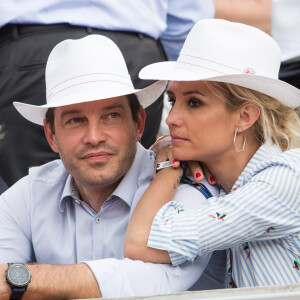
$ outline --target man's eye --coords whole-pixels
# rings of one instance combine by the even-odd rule
[[[82,122],[82,119],[80,118],[73,118],[69,120],[65,123],[67,124],[74,125],[74,124],[78,124]]]
[[[120,114],[113,112],[115,113],[110,113],[110,117],[113,118],[117,118],[119,115]]]
[[[175,103],[175,99],[168,98],[168,100],[169,104],[173,107]]]
[[[68,122],[76,124],[81,122],[83,120],[80,118],[74,118],[72,119]]]

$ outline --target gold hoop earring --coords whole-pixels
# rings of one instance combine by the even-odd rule
[[[246,142],[246,137],[247,136],[243,135],[244,140],[243,144],[242,149],[238,149],[237,145],[236,144],[236,137],[237,131],[238,129],[236,128],[234,136],[234,145],[236,149],[237,152],[241,152],[244,151]]]

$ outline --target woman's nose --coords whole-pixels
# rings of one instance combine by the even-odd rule
[[[175,103],[171,110],[170,111],[168,116],[166,120],[166,122],[169,127],[173,125],[174,126],[180,126],[182,123],[182,111],[176,103]]]

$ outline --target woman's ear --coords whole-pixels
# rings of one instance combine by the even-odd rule
[[[260,109],[258,105],[250,103],[245,103],[239,110],[239,117],[236,124],[236,128],[237,128],[239,132],[243,132],[250,128],[257,120],[259,118],[260,114]]]

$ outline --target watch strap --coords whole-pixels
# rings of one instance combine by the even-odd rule
[[[21,299],[27,288],[27,287],[20,288],[14,287],[12,287],[12,293],[10,297],[10,300],[17,300]]]

